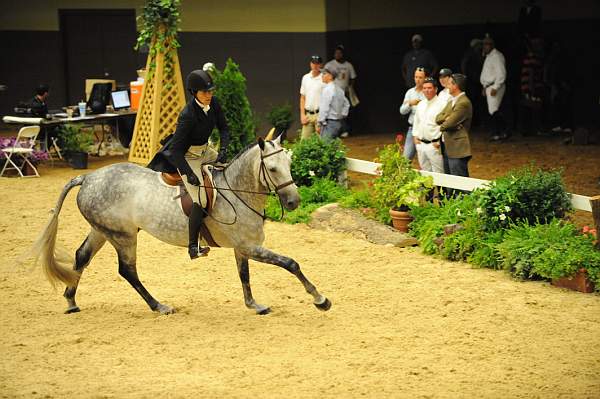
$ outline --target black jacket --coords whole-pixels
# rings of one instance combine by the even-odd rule
[[[175,173],[179,169],[180,173],[184,175],[189,175],[192,171],[189,165],[185,159],[185,155],[189,148],[194,145],[202,145],[206,144],[215,126],[218,128],[220,135],[220,148],[227,148],[229,141],[229,135],[227,123],[223,112],[216,98],[214,96],[211,101],[210,108],[207,114],[203,111],[193,98],[189,101],[179,115],[176,130],[172,136],[157,153],[148,165],[149,168],[160,172]]]
[[[30,101],[27,106],[31,108],[31,114],[35,115],[36,116],[43,117],[45,118],[48,113],[48,108],[46,103],[41,100],[36,96],[30,100]]]

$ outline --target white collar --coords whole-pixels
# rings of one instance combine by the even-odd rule
[[[203,110],[205,114],[208,114],[208,112],[210,109],[210,105],[205,105],[198,101],[197,98],[194,98],[195,101],[198,106]]]

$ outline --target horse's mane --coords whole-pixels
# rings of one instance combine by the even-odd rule
[[[228,167],[232,164],[239,158],[248,151],[252,148],[258,144],[259,143],[253,142],[251,143],[250,143],[238,153],[235,157],[230,160],[227,166]],[[266,143],[270,143],[271,145],[275,146],[273,142],[270,140],[268,141],[266,141]]]

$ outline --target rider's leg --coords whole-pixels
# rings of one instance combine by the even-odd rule
[[[190,258],[193,259],[197,258],[200,256],[206,256],[210,249],[209,247],[203,247],[199,246],[198,241],[201,226],[202,226],[204,218],[204,211],[198,203],[194,202],[192,206],[191,212],[189,218],[189,241],[188,250]]]

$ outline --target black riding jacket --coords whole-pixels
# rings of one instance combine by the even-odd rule
[[[223,112],[216,97],[212,97],[208,113],[205,113],[193,98],[189,101],[179,115],[176,130],[173,135],[158,152],[149,164],[148,167],[154,170],[163,172],[174,173],[178,170],[183,175],[187,175],[193,172],[185,159],[185,155],[191,146],[206,144],[215,126],[218,128],[220,135],[220,149],[226,149],[229,142],[229,135],[228,126]]]

